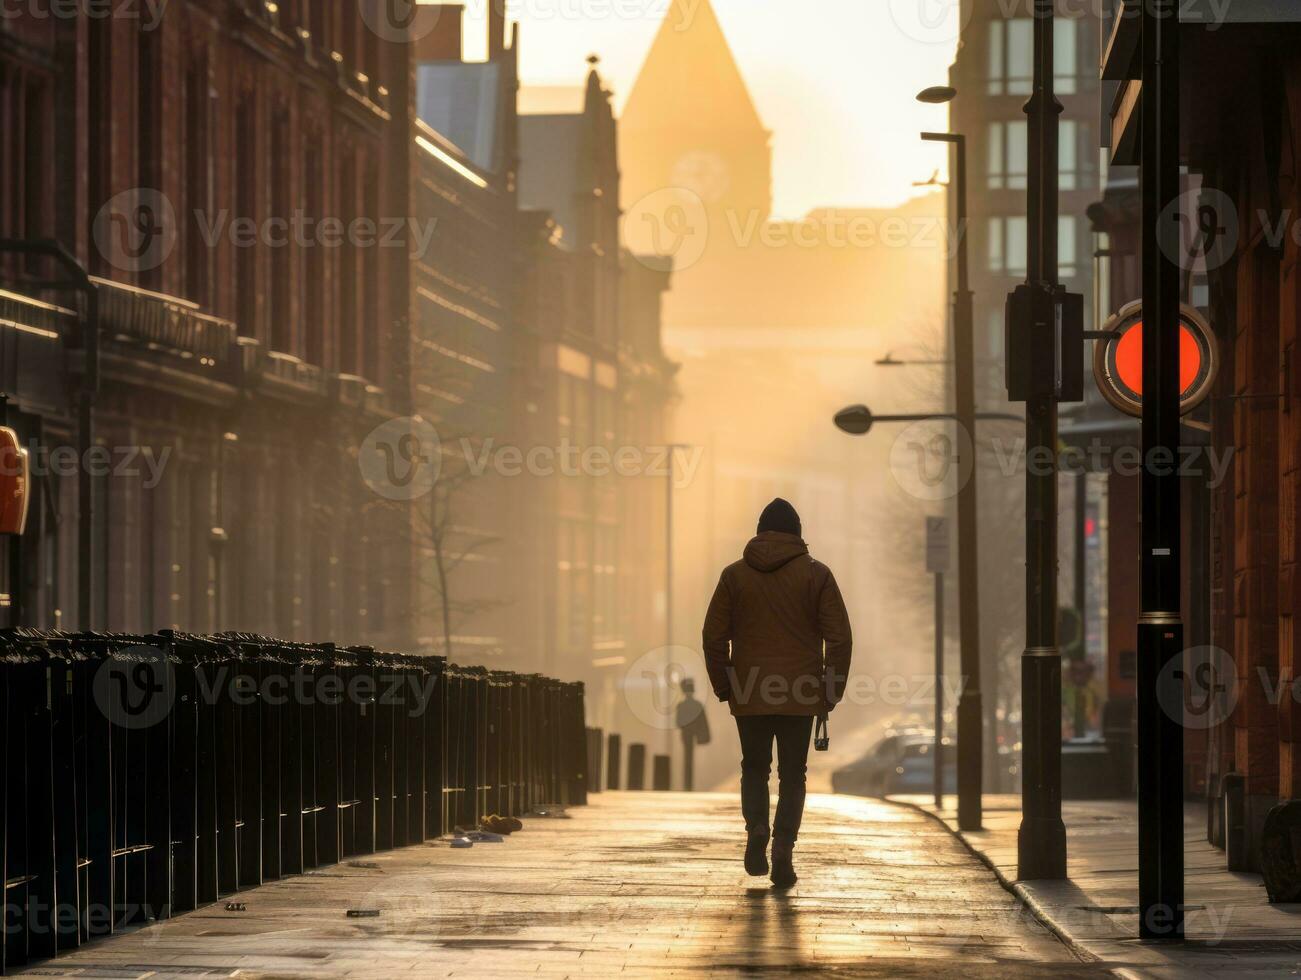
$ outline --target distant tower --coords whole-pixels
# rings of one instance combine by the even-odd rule
[[[759,221],[767,221],[771,211],[772,156],[769,131],[764,128],[710,1],[702,0],[695,6],[674,0],[631,92],[619,125],[623,206],[630,207],[650,193],[666,188],[683,187],[696,192],[714,214],[732,211],[744,220],[757,210]]]

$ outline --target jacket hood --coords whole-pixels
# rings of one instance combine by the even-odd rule
[[[746,546],[743,557],[748,565],[758,571],[766,573],[776,571],[796,558],[809,554],[809,549],[805,542],[797,535],[780,532],[767,531],[756,535]]]

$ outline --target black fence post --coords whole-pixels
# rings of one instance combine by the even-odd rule
[[[668,791],[671,787],[671,761],[670,756],[656,754],[654,758],[653,789],[657,791]]]
[[[599,728],[586,728],[586,754],[587,758],[586,773],[586,788],[589,793],[601,792],[602,788],[601,779],[603,766],[604,734],[603,730]]]
[[[0,944],[0,971],[58,954],[96,936],[202,907],[232,892],[381,848],[415,844],[460,826],[473,826],[488,812],[521,813],[541,803],[582,803],[600,784],[603,733],[585,730],[584,687],[547,678],[447,665],[446,661],[294,643],[237,633],[203,637],[168,631],[154,636],[78,634],[0,629],[0,740],[9,762],[0,773],[0,873],[5,899]],[[159,714],[142,714],[136,694],[116,695],[137,682],[165,703]]]
[[[642,791],[645,787],[646,747],[643,743],[631,743],[629,747],[627,785],[627,789],[631,791]]]
[[[622,747],[620,734],[612,733],[608,736],[607,755],[607,767],[606,788],[610,790],[618,790],[620,785],[620,768]]]

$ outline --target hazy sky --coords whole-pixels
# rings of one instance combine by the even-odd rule
[[[773,131],[775,207],[778,217],[798,217],[818,206],[889,206],[917,193],[911,184],[946,166],[945,148],[918,140],[921,129],[945,127],[946,109],[918,105],[912,97],[924,86],[946,83],[958,29],[956,0],[712,0],[766,126]],[[522,81],[525,86],[574,86],[582,83],[589,53],[602,57],[601,69],[621,108],[664,16],[689,17],[698,0],[509,0],[509,16],[521,24]],[[482,17],[488,0],[467,0],[467,58],[482,58],[484,31],[471,20]]]

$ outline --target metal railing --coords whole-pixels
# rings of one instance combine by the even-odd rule
[[[583,684],[448,664],[443,660],[320,644],[297,644],[244,634],[194,636],[170,632],[147,636],[54,633],[21,629],[0,631],[0,743],[5,754],[0,786],[0,838],[5,898],[0,950],[5,969],[57,955],[94,938],[182,913],[259,884],[374,852],[418,843],[479,822],[487,814],[520,815],[541,804],[587,802]]]
[[[181,356],[203,358],[214,364],[228,360],[238,335],[234,322],[203,313],[198,305],[188,300],[147,290],[108,279],[92,277],[91,281],[100,289],[101,326],[107,337],[138,343]]]

